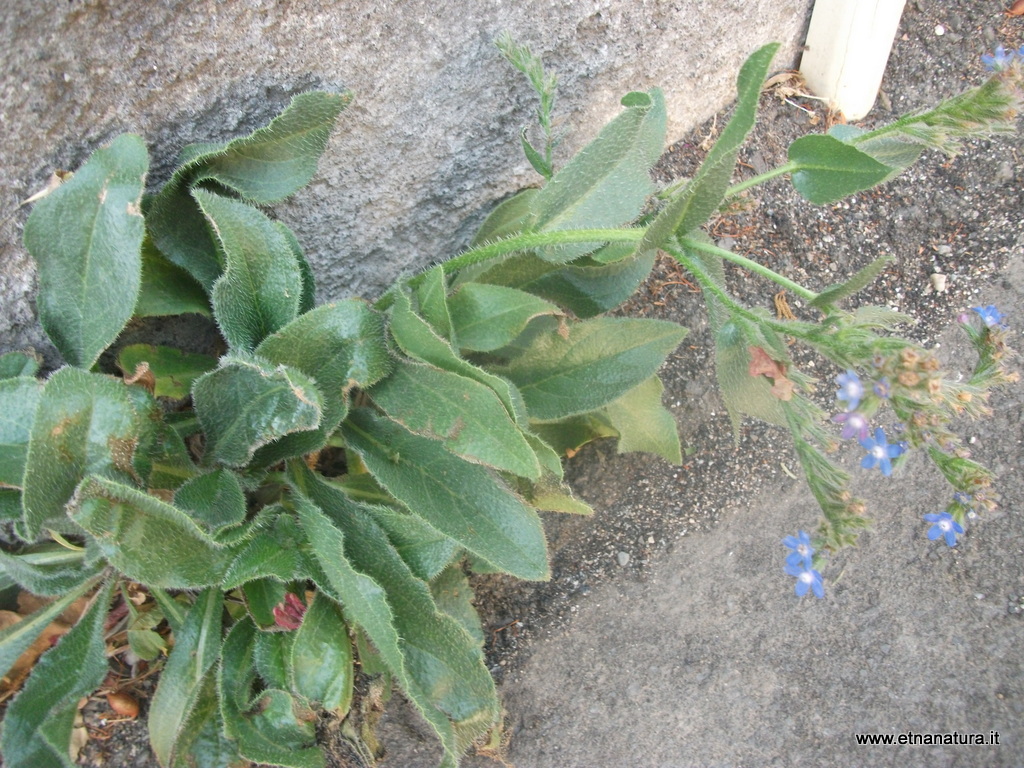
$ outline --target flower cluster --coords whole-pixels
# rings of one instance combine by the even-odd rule
[[[867,453],[860,466],[868,469],[878,467],[885,476],[890,476],[892,471],[892,460],[905,452],[906,446],[902,443],[889,444],[883,428],[877,427],[872,438],[868,411],[873,412],[879,401],[887,400],[891,395],[892,388],[887,376],[882,376],[872,383],[869,389],[854,370],[849,369],[836,377],[836,382],[839,386],[836,397],[841,402],[845,403],[846,410],[832,417],[832,421],[844,425],[841,435],[843,439],[857,439]],[[873,395],[877,400],[865,408],[861,408],[862,400]]]
[[[786,557],[785,573],[796,578],[795,594],[802,598],[810,589],[817,598],[824,598],[824,586],[821,574],[813,568],[813,556],[815,552],[807,532],[800,530],[797,536],[788,536],[783,540],[783,544],[792,550]]]

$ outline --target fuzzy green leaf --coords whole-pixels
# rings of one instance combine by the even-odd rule
[[[435,577],[448,565],[459,550],[458,544],[429,525],[419,516],[387,507],[365,507],[370,511],[378,525],[385,530],[392,544],[405,562],[417,577],[428,582]]]
[[[222,648],[218,680],[222,714],[227,735],[237,743],[239,753],[248,760],[289,768],[323,768],[325,761],[322,751],[315,746],[315,714],[299,705],[286,691],[270,688],[256,694],[254,688],[256,677],[254,659],[257,631],[251,620],[245,619],[235,624],[225,639]]]
[[[277,202],[289,196],[307,184],[316,171],[317,164],[339,114],[351,103],[352,93],[332,93],[313,91],[295,96],[288,107],[268,125],[211,152],[199,154],[189,165],[195,174],[195,181],[213,180],[233,190],[246,200],[262,204]]]
[[[38,373],[40,361],[35,354],[17,351],[0,354],[0,380],[23,377],[33,377]]]
[[[165,588],[200,588],[219,583],[225,568],[228,553],[204,532],[184,512],[133,487],[91,475],[83,481],[69,507],[69,516],[92,536],[97,548],[109,562],[128,577],[145,584]]]
[[[193,194],[216,236],[224,255],[225,270],[213,286],[211,296],[214,314],[225,338],[234,349],[251,351],[267,336],[279,330],[297,317],[303,290],[302,273],[289,241],[266,215],[249,205],[198,188]]]
[[[452,452],[468,460],[531,478],[539,477],[539,467],[534,453],[492,389],[469,378],[430,366],[401,360],[394,372],[369,391],[374,401],[390,417],[414,433],[440,441]]]
[[[439,611],[426,585],[414,577],[367,511],[305,472],[300,481],[333,524],[347,559],[360,571],[365,573],[385,590],[399,639],[400,664],[395,667],[385,654],[384,660],[398,677],[402,686],[439,735],[445,748],[447,758],[453,765],[473,740],[483,734],[497,718],[498,708],[493,681],[486,669],[480,649],[472,638],[450,617]],[[372,632],[367,632],[375,643],[381,649]]]
[[[323,413],[320,425],[316,430],[290,435],[261,449],[255,463],[265,466],[287,458],[320,450],[348,412],[348,391],[354,386],[369,387],[387,375],[394,364],[387,347],[383,317],[362,301],[351,299],[321,306],[301,316],[281,330],[263,341],[257,349],[257,355],[279,365],[291,366],[315,380],[324,397],[321,404]]]
[[[148,721],[151,746],[161,765],[174,766],[181,755],[181,742],[188,739],[187,727],[194,709],[201,697],[212,669],[219,656],[223,610],[223,597],[220,589],[206,589],[198,595],[181,628],[175,632],[174,645],[160,676],[158,687],[150,703]]]
[[[534,200],[539,190],[533,189],[527,189],[519,192],[498,204],[487,217],[472,241],[471,246],[476,247],[497,240],[515,235],[532,228]]]
[[[14,554],[0,550],[0,573],[33,594],[43,596],[51,596],[62,595],[95,575],[103,565],[86,561],[85,552],[70,550],[57,544],[53,543],[34,546],[25,552]]]
[[[436,529],[476,554],[511,574],[523,579],[542,580],[549,578],[546,544],[538,515],[515,496],[486,468],[466,462],[450,453],[438,442],[412,434],[393,422],[379,418],[364,409],[353,412],[341,429],[347,445],[359,454],[370,471],[387,491]]]
[[[276,221],[273,223],[287,243],[299,267],[302,283],[302,290],[299,305],[299,315],[304,314],[314,309],[316,305],[316,287],[315,276],[298,240],[293,231],[282,222]]]
[[[621,99],[626,110],[604,127],[599,135],[549,180],[532,201],[535,215],[534,230],[543,231],[621,226],[636,219],[654,188],[648,171],[658,159],[664,147],[666,116],[664,101],[660,90],[654,89],[648,93],[632,92]],[[567,262],[596,249],[600,243],[546,247],[538,252],[542,259],[555,262]]]
[[[264,359],[235,357],[223,358],[221,367],[196,380],[193,389],[195,409],[207,435],[206,462],[218,461],[234,467],[246,466],[257,448],[290,433],[315,429],[320,425],[323,399],[314,382],[298,370],[284,365],[273,366]]]
[[[468,633],[480,648],[485,640],[478,613],[472,603],[473,591],[460,564],[451,564],[430,583],[431,594],[438,608],[456,620]]]
[[[442,265],[438,265],[421,274],[420,279],[415,289],[415,294],[421,316],[442,336],[448,339],[452,339],[452,321],[447,304],[447,290],[445,273]]]
[[[147,238],[142,245],[142,277],[140,293],[133,314],[138,317],[163,316],[194,313],[209,317],[212,316],[208,298],[203,288],[187,271],[165,259]]]
[[[523,331],[530,320],[541,315],[560,314],[556,306],[527,292],[501,286],[478,283],[467,283],[459,288],[448,300],[455,343],[459,348],[475,351],[491,351],[509,344]]]
[[[140,206],[148,165],[148,153],[142,138],[127,133],[95,152],[73,177],[37,203],[25,226],[24,242],[38,264],[40,285],[37,300],[39,318],[50,339],[68,362],[85,370],[91,367],[132,316],[141,285],[141,248],[145,227]]]
[[[6,768],[73,768],[69,754],[74,718],[80,698],[91,693],[101,684],[108,670],[104,637],[105,623],[113,584],[112,580],[98,592],[89,608],[79,621],[56,646],[42,656],[21,691],[6,708],[0,746]]]
[[[834,304],[841,300],[857,293],[872,283],[893,260],[892,256],[884,256],[875,260],[860,270],[846,282],[832,286],[819,293],[817,297],[809,302],[810,306],[821,308]]]
[[[518,255],[495,264],[475,278],[481,283],[511,287],[547,299],[583,318],[593,317],[616,307],[630,297],[649,274],[655,261],[655,251],[636,252],[631,256],[605,264],[594,261],[604,249],[571,265],[562,266],[549,263],[532,254]]]
[[[0,485],[12,488],[21,488],[33,421],[36,409],[42,393],[43,383],[33,378],[20,377],[16,378],[0,379]]]
[[[155,197],[146,217],[147,226],[154,243],[166,260],[187,272],[208,293],[222,273],[224,267],[223,258],[211,227],[188,188],[188,177],[180,169]]]
[[[609,421],[619,434],[618,451],[622,453],[629,452],[647,452],[656,454],[677,465],[682,463],[681,449],[676,422],[672,415],[662,404],[663,384],[657,376],[653,376],[606,406],[604,411]]]
[[[660,247],[675,235],[682,236],[702,225],[720,206],[730,183],[739,148],[754,124],[760,92],[772,60],[779,47],[777,43],[764,46],[753,53],[742,66],[737,78],[738,101],[733,116],[694,177],[662,210],[648,228],[637,249],[642,252]]]
[[[872,188],[890,177],[894,169],[880,162],[870,155],[830,135],[808,135],[795,140],[789,147],[788,155],[791,162],[798,164],[798,169],[791,174],[792,183],[801,196],[812,203],[818,205],[834,202],[857,192]]]
[[[64,368],[55,373],[46,383],[36,411],[25,466],[23,499],[24,511],[24,538],[33,541],[44,526],[65,532],[78,530],[70,526],[64,508],[85,474],[99,474],[131,484],[135,473],[132,460],[141,432],[150,422],[136,411],[129,388],[120,380],[71,368]]]
[[[254,652],[254,659],[256,670],[266,686],[271,688],[290,689],[290,662],[291,646],[295,635],[291,632],[258,632]]]
[[[232,589],[245,583],[262,578],[273,578],[282,582],[294,581],[304,577],[304,564],[299,549],[302,537],[293,518],[285,514],[278,514],[247,539],[234,548],[237,553],[224,575],[222,585],[226,589]],[[270,509],[279,511],[278,507]]]
[[[715,333],[715,363],[718,382],[733,425],[734,434],[738,436],[741,417],[745,414],[782,426],[787,424],[781,402],[772,392],[772,382],[762,375],[753,376],[749,373],[751,337],[748,332],[748,322],[738,317],[724,323]]]
[[[250,615],[259,627],[264,628],[275,627],[276,621],[272,610],[283,601],[287,590],[285,584],[279,580],[267,577],[253,580],[246,583],[242,589],[246,605]]]
[[[489,387],[494,391],[513,420],[522,426],[525,422],[525,409],[520,395],[509,382],[472,364],[459,356],[448,341],[439,336],[427,322],[413,311],[410,298],[404,291],[397,291],[392,311],[390,330],[397,345],[409,357],[476,381]]]
[[[325,593],[317,593],[307,610],[291,644],[289,664],[295,692],[340,717],[344,717],[352,702],[354,673],[352,648],[347,627],[336,604]]]
[[[553,420],[594,410],[616,399],[654,374],[687,333],[686,329],[671,322],[641,319],[596,318],[570,325],[567,335],[555,332],[538,334],[524,351],[507,365],[494,368],[496,372],[509,378],[520,389],[532,419]]]
[[[175,506],[184,511],[214,535],[224,530],[239,525],[244,521],[247,509],[245,497],[240,483],[234,472],[224,469],[216,469],[211,472],[193,478],[181,486],[177,491],[174,498]]]
[[[15,624],[0,632],[0,676],[5,676],[17,660],[32,644],[44,629],[62,614],[73,602],[86,593],[96,585],[96,580],[88,580],[71,589],[61,596]]]
[[[207,355],[187,353],[172,347],[158,346],[146,344],[135,344],[123,347],[118,354],[118,366],[126,376],[131,376],[142,363],[146,362],[155,380],[154,394],[158,397],[167,397],[175,399],[183,399],[189,396],[193,382],[202,375],[217,367],[216,359]]]

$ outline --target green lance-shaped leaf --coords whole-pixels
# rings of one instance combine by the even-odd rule
[[[224,267],[214,237],[190,190],[204,180],[211,180],[232,190],[251,202],[260,203],[274,202],[294,193],[311,179],[338,114],[351,100],[351,95],[311,92],[296,97],[285,111],[267,126],[248,136],[227,143],[190,145],[181,152],[178,170],[155,198],[147,219],[154,242],[167,259],[186,270],[209,292]]]
[[[191,714],[200,700],[220,651],[221,641],[222,615],[224,610],[223,595],[219,589],[206,589],[198,595],[179,630],[175,631],[174,645],[161,674],[157,689],[150,703],[148,721],[150,743],[159,762],[164,766],[174,766],[181,755],[180,749],[182,740],[189,738],[188,730]]]
[[[200,766],[204,768],[237,768],[246,762],[239,756],[236,743],[227,737],[220,708],[220,699],[217,687],[217,675],[212,672],[207,675],[192,707],[189,718],[176,743],[176,753],[182,757],[177,764]]]
[[[43,388],[43,383],[33,378],[19,377],[17,378],[0,379],[0,486],[15,488],[22,488],[26,455],[28,450],[34,416]]]
[[[284,600],[287,589],[286,585],[279,580],[268,577],[264,577],[247,582],[243,587],[242,591],[249,614],[260,628],[266,628],[275,627],[276,621],[273,612],[274,608]]]
[[[0,354],[0,380],[23,377],[34,377],[38,372],[40,364],[40,358],[34,353],[15,351]]]
[[[102,568],[102,564],[87,560],[83,551],[70,550],[54,543],[35,546],[22,553],[14,554],[0,550],[0,573],[33,594],[43,596],[62,595],[95,575]]]
[[[486,371],[468,362],[456,352],[448,341],[439,336],[429,323],[413,311],[410,296],[404,291],[399,290],[395,294],[389,329],[398,347],[409,357],[479,382],[491,388],[497,395],[508,413],[518,425],[525,426],[525,409],[521,396],[507,380]]]
[[[220,583],[229,553],[197,526],[195,522],[179,509],[144,492],[120,483],[91,475],[83,481],[69,507],[70,518],[91,535],[98,549],[113,566],[133,580],[160,588],[200,588]]]
[[[282,222],[276,221],[274,225],[288,244],[299,268],[302,282],[302,290],[299,305],[299,314],[305,314],[316,307],[316,285],[315,276],[298,240],[293,231]]]
[[[289,668],[294,691],[311,702],[341,717],[347,713],[352,701],[354,676],[352,647],[347,626],[336,603],[323,593],[318,591],[307,610],[290,646]]]
[[[541,315],[560,314],[558,307],[527,292],[502,286],[479,283],[467,283],[459,288],[448,300],[455,343],[459,348],[475,351],[491,351],[509,344],[523,331],[530,320]]]
[[[889,178],[895,169],[878,161],[869,154],[830,135],[810,135],[799,138],[790,145],[788,153],[790,163],[796,165],[791,177],[795,189],[807,200],[818,205],[834,202],[857,192],[872,188]]]
[[[296,369],[285,365],[273,366],[265,360],[234,356],[223,359],[221,367],[196,380],[193,389],[194,407],[207,435],[206,462],[216,461],[235,467],[246,466],[257,448],[285,435],[317,428],[320,424],[323,398],[312,380]]]
[[[15,624],[0,632],[0,676],[5,676],[18,659],[32,644],[44,629],[62,614],[73,602],[96,586],[97,579],[90,579],[66,591],[63,595]]]
[[[630,297],[647,277],[652,269],[656,255],[654,250],[637,251],[630,256],[605,264],[595,260],[604,248],[590,256],[579,260],[570,265],[557,265],[544,261],[531,253],[516,255],[495,264],[485,263],[490,268],[480,272],[474,279],[478,282],[518,289],[553,302],[581,318],[590,318],[614,308]]]
[[[240,482],[234,472],[221,468],[193,478],[176,490],[174,504],[213,535],[241,524],[245,519],[247,509],[245,497]]]
[[[466,462],[450,453],[438,442],[412,434],[397,424],[362,409],[353,412],[342,426],[342,433],[349,448],[358,453],[369,470],[387,491],[439,531],[506,572],[524,579],[543,580],[549,577],[546,544],[538,516],[484,467]]]
[[[23,492],[24,520],[23,538],[33,541],[44,527],[66,532],[78,531],[69,523],[64,507],[86,474],[101,474],[130,484],[134,479],[133,457],[140,435],[150,422],[138,414],[128,387],[120,380],[71,368],[65,368],[56,372],[46,383],[37,408],[26,457]]]
[[[322,751],[315,746],[315,714],[305,708],[286,691],[270,688],[255,694],[256,674],[254,660],[257,630],[251,620],[244,619],[233,626],[222,645],[218,679],[222,715],[227,736],[236,742],[240,755],[254,762],[292,768],[323,768],[325,761]]]
[[[369,391],[376,404],[389,416],[413,433],[441,441],[452,452],[468,460],[530,478],[538,478],[540,469],[535,454],[493,390],[472,379],[431,366],[401,360],[393,373]]]
[[[498,204],[486,218],[471,243],[471,247],[477,247],[504,238],[519,234],[524,231],[531,229],[534,218],[534,198],[540,191],[536,189],[524,189]]]
[[[352,93],[332,93],[313,91],[296,96],[285,110],[268,125],[243,138],[233,140],[221,149],[198,155],[191,162],[196,181],[213,180],[236,192],[244,199],[255,203],[266,204],[282,200],[305,186],[312,178],[338,116],[352,101]]]
[[[657,376],[653,376],[606,406],[604,411],[609,421],[619,434],[618,451],[622,453],[629,452],[647,452],[657,454],[671,463],[682,464],[681,449],[676,422],[672,415],[662,404],[663,384]]]
[[[493,682],[484,665],[481,651],[475,640],[451,617],[439,611],[426,584],[413,576],[369,512],[314,477],[307,470],[299,469],[302,474],[298,481],[310,494],[320,516],[320,526],[327,522],[322,515],[330,517],[345,556],[354,568],[370,577],[385,590],[399,639],[400,663],[396,668],[386,653],[381,655],[408,694],[437,732],[445,748],[448,764],[453,765],[473,740],[487,731],[497,718],[498,708]],[[368,630],[367,633],[381,651],[374,634]]]
[[[147,149],[141,138],[127,133],[95,152],[73,177],[37,203],[25,227],[24,243],[38,264],[40,285],[37,303],[40,320],[50,339],[69,363],[88,370],[131,318],[141,284],[141,248],[145,227],[140,206],[148,165]]]
[[[686,329],[671,322],[641,319],[597,318],[571,325],[564,336],[557,332],[538,334],[529,346],[506,365],[493,368],[496,372],[510,379],[522,393],[531,417],[540,420],[553,420],[594,410],[618,398],[654,374],[687,333]]]
[[[533,199],[534,229],[541,231],[611,227],[627,224],[638,216],[654,188],[648,171],[658,159],[664,147],[666,115],[663,97],[659,88],[646,93],[634,92],[626,95],[621,102],[627,109],[610,123],[562,169],[555,174]],[[538,251],[542,259],[555,262],[567,262],[596,249],[601,243],[549,246]]]
[[[894,170],[884,181],[888,181],[917,161],[924,150],[924,145],[901,140],[897,137],[889,135],[875,136],[861,128],[848,124],[838,124],[829,129],[828,134],[848,144],[855,146],[861,151],[869,155],[879,162]]]
[[[257,672],[267,687],[285,690],[291,690],[290,670],[290,656],[291,646],[295,635],[291,632],[258,632],[254,650],[254,661]]]
[[[384,506],[367,506],[378,525],[385,530],[389,539],[404,561],[418,578],[428,582],[435,577],[448,565],[460,550],[458,544],[432,527],[417,515]]]
[[[734,434],[738,440],[740,420],[744,414],[782,426],[787,424],[780,400],[772,392],[772,382],[763,375],[751,376],[749,369],[751,359],[749,349],[752,344],[756,345],[752,340],[754,331],[749,322],[741,318],[732,318],[715,331],[715,363],[718,382],[732,422]]]
[[[212,316],[207,294],[201,285],[185,270],[164,258],[147,237],[142,246],[142,279],[140,292],[133,314],[138,317],[157,316],[165,316],[194,313],[209,317]]]
[[[682,236],[699,227],[720,207],[731,180],[739,148],[754,125],[758,100],[768,69],[780,45],[770,44],[755,51],[741,67],[737,80],[738,101],[733,116],[694,177],[662,210],[648,228],[637,250],[642,252],[660,247],[675,235]]]
[[[108,670],[105,640],[105,622],[113,585],[112,579],[95,596],[91,605],[79,621],[56,646],[42,656],[21,691],[7,707],[0,737],[0,751],[8,768],[73,768],[69,753],[75,716],[79,700],[100,686]]]
[[[267,336],[279,330],[297,317],[303,293],[302,273],[289,241],[266,215],[247,204],[197,188],[193,194],[216,236],[224,255],[225,271],[214,283],[211,294],[214,315],[226,340],[233,349],[251,351]]]
[[[126,376],[132,376],[142,363],[146,363],[155,380],[154,394],[158,397],[166,397],[176,399],[183,399],[189,396],[193,382],[202,375],[217,367],[216,359],[207,355],[181,352],[178,348],[145,344],[136,344],[123,347],[118,354],[118,366]]]
[[[351,299],[321,306],[302,315],[278,332],[264,340],[257,349],[257,355],[279,365],[291,366],[315,380],[322,395],[322,421],[316,430],[289,435],[261,449],[254,460],[258,465],[265,466],[287,458],[320,450],[348,412],[348,392],[355,386],[367,388],[384,378],[393,368],[393,360],[388,350],[383,317],[363,301]]]
[[[485,639],[478,614],[472,602],[473,590],[460,564],[451,564],[430,583],[431,594],[438,608],[456,620],[469,634],[480,648],[484,645]]]
[[[846,282],[829,287],[817,295],[809,304],[815,307],[823,309],[859,292],[872,283],[893,260],[891,256],[884,256],[875,260],[860,270]]]
[[[442,336],[448,339],[452,339],[452,320],[447,303],[447,289],[445,272],[442,265],[438,265],[422,273],[415,289],[415,294],[421,316]]]
[[[226,589],[232,589],[254,580],[265,578],[272,578],[284,583],[304,578],[304,560],[300,552],[302,536],[293,518],[286,514],[279,514],[282,510],[277,507],[271,507],[262,524],[244,540],[233,548],[236,554],[223,577],[222,586]]]

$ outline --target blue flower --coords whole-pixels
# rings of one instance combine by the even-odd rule
[[[862,460],[861,464],[863,468],[870,469],[876,467],[880,468],[884,476],[890,476],[892,471],[891,459],[895,458],[904,453],[906,449],[903,444],[888,444],[883,428],[879,427],[876,431],[873,439],[869,437],[859,440],[860,444],[868,453]]]
[[[995,305],[990,305],[983,307],[973,307],[972,310],[978,314],[987,327],[991,328],[1001,325],[1005,315],[999,312]]]
[[[928,522],[933,523],[927,534],[929,540],[934,540],[942,536],[948,546],[952,547],[957,544],[957,535],[964,533],[963,527],[947,512],[933,514],[924,514],[923,519]]]
[[[832,416],[832,421],[844,425],[841,434],[842,439],[850,439],[855,437],[859,440],[863,440],[868,438],[870,433],[868,420],[864,415],[857,411],[850,411]]]
[[[864,387],[855,371],[849,369],[843,374],[838,375],[835,380],[841,386],[837,393],[837,399],[841,401],[846,401],[846,410],[851,411],[856,410],[865,392]]]
[[[786,573],[797,578],[795,589],[797,597],[803,597],[809,590],[813,590],[816,597],[820,598],[824,598],[824,590],[823,581],[821,575],[818,571],[802,565],[788,565],[784,568]]]
[[[783,544],[794,551],[787,555],[786,562],[787,566],[792,566],[797,567],[803,564],[809,569],[812,565],[814,550],[811,544],[810,538],[806,532],[801,530],[796,537],[792,536],[788,536],[783,540]]]
[[[986,54],[981,56],[981,60],[986,70],[995,72],[1002,71],[1008,68],[1018,54],[1012,49],[1008,51],[1002,46],[998,46],[995,50],[993,54]]]

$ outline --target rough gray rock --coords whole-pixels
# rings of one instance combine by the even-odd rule
[[[27,210],[15,206],[43,186],[53,169],[78,167],[92,150],[124,131],[143,135],[153,155],[150,183],[165,181],[177,151],[188,142],[231,139],[269,121],[297,91],[352,88],[357,100],[343,117],[311,186],[275,210],[298,234],[318,275],[321,300],[376,295],[403,271],[420,268],[459,249],[490,203],[536,180],[520,152],[516,131],[531,120],[535,102],[525,81],[501,60],[492,42],[502,30],[531,45],[561,77],[559,113],[569,131],[559,152],[565,160],[615,114],[624,92],[661,86],[667,94],[670,142],[734,98],[734,75],[747,53],[772,39],[785,43],[775,66],[792,67],[811,4],[809,0],[723,0],[717,3],[591,0],[552,3],[455,0],[409,0],[400,4],[350,0],[327,3],[305,0],[154,1],[143,3],[109,3],[102,0],[43,0],[0,7],[0,44],[6,64],[0,78],[0,126],[6,139],[0,149],[0,351],[30,345],[49,351],[34,311],[35,270],[20,241]]]

